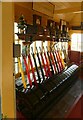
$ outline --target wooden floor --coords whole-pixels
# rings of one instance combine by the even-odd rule
[[[81,80],[81,91],[82,91],[78,98],[72,107],[68,115],[67,114],[67,118],[81,118],[81,120],[83,120],[83,65],[82,67],[79,75],[79,79]]]
[[[67,118],[81,118],[81,120],[83,120],[83,107],[82,109],[83,101],[83,95],[80,95],[72,107],[69,113],[66,117]]]

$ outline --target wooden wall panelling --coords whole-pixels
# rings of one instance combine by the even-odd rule
[[[71,51],[70,54],[70,61],[71,63],[74,62],[77,64],[80,64],[81,60],[81,53],[78,51]],[[74,58],[74,56],[75,56],[75,57]]]
[[[27,8],[28,9],[32,9],[32,7],[33,3],[31,2],[15,2],[15,4],[20,6],[23,7]]]
[[[33,12],[32,9],[31,4],[30,7],[28,3],[26,8],[26,6],[23,6],[26,4],[22,3],[17,3],[19,4],[15,3],[14,5],[14,9],[15,19],[14,21],[18,22],[18,20],[22,13],[24,15],[25,19],[26,20],[28,24],[32,24],[33,20],[32,13]],[[23,5],[22,6],[22,4],[23,4]]]
[[[83,63],[83,52],[81,52],[81,63]]]

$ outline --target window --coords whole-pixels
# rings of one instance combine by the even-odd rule
[[[32,47],[34,52],[35,50],[35,45],[36,47],[35,42],[33,42],[30,46],[30,53],[32,53]]]
[[[73,33],[71,37],[71,50],[75,51],[79,51],[82,52],[83,50],[83,46],[82,48],[83,44],[82,46],[83,42],[82,43],[81,39],[83,35],[83,34],[79,33]]]
[[[14,33],[19,33],[18,32],[18,29],[17,24],[18,23],[14,22]],[[14,35],[15,41],[18,40],[18,36],[15,34]]]
[[[17,58],[14,59],[15,67],[14,65],[15,70],[15,74],[19,72],[18,63],[18,62]],[[15,21],[14,26],[14,33],[15,33],[19,32],[18,31],[17,24]],[[15,44],[18,44],[18,36],[15,34],[14,35],[15,42],[14,40]]]
[[[21,46],[21,53],[22,53],[23,47],[22,40],[18,39],[18,36],[15,34],[14,35],[14,40],[15,38],[14,43],[16,44],[20,44]],[[20,73],[18,63],[18,59],[16,58],[14,59],[15,67],[15,73],[16,75],[19,71]],[[18,32],[18,29],[16,21],[14,24],[14,33],[19,33]],[[21,55],[20,59],[23,67],[25,69],[23,62],[22,55]]]
[[[48,45],[48,41],[44,41],[46,42],[43,42],[43,44],[45,51],[47,51],[46,48]]]
[[[36,41],[36,46],[38,50],[39,51],[40,51],[39,48],[40,46],[42,49],[42,41]]]

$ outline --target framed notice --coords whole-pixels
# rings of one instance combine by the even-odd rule
[[[33,25],[41,25],[41,19],[42,17],[38,15],[34,14],[33,17]]]
[[[51,20],[47,20],[47,26],[51,28],[55,28],[55,21]]]

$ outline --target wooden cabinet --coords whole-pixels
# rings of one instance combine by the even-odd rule
[[[83,52],[81,52],[81,63],[83,63]]]

